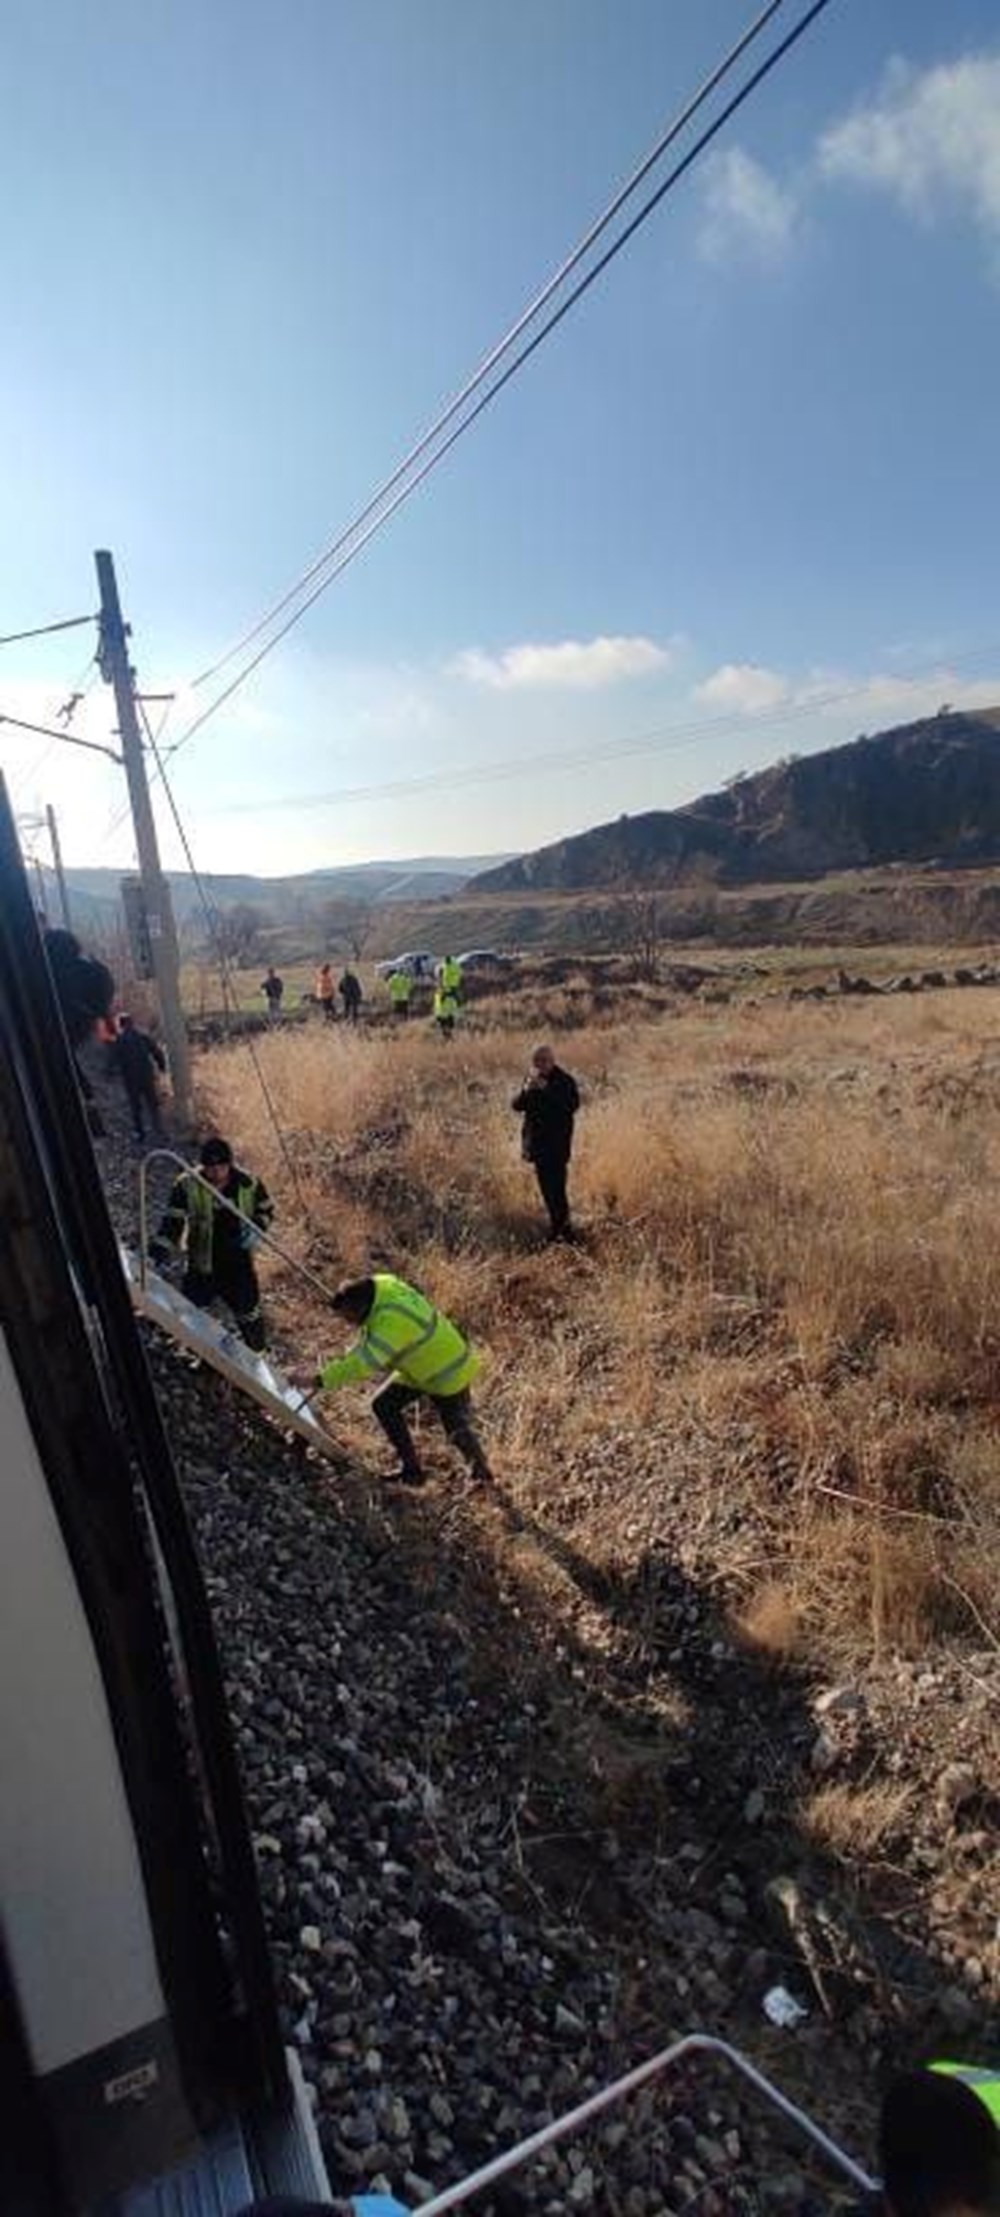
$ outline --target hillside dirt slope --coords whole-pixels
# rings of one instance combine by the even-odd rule
[[[943,712],[838,746],[784,759],[677,808],[626,815],[555,842],[482,874],[477,888],[485,893],[509,893],[517,889],[569,891],[634,883],[672,885],[764,883],[894,863],[995,861],[1000,850],[1000,709]]]

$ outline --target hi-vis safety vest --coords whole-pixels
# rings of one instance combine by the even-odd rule
[[[186,1224],[188,1263],[193,1272],[208,1276],[212,1271],[215,1206],[213,1194],[195,1175],[186,1175],[177,1179],[171,1194],[164,1222],[166,1234],[178,1244]],[[256,1178],[239,1172],[236,1193],[227,1197],[250,1223],[255,1223],[258,1215],[259,1186]],[[270,1219],[269,1208],[261,1214]]]
[[[360,1341],[347,1355],[328,1361],[318,1372],[319,1382],[326,1391],[391,1372],[416,1390],[446,1398],[467,1389],[479,1368],[479,1358],[453,1322],[435,1308],[422,1292],[390,1273],[375,1275],[375,1298]]]
[[[435,991],[433,1009],[435,1021],[454,1021],[459,1013],[459,1003],[453,992],[442,985]]]
[[[456,993],[461,989],[463,975],[460,963],[454,958],[449,956],[442,959],[440,966],[439,974],[441,987],[447,992]]]
[[[983,2103],[1000,2130],[1000,2070],[943,2060],[934,2062],[930,2067],[935,2073],[955,2078],[967,2085],[970,2089]]]
[[[412,981],[408,973],[404,971],[399,971],[391,974],[388,983],[388,988],[391,1001],[398,1004],[406,1004],[410,1000],[412,988]]]

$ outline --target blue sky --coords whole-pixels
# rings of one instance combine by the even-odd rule
[[[204,866],[281,871],[379,855],[525,847],[626,809],[675,805],[732,773],[951,701],[1000,699],[993,486],[1000,457],[1000,24],[989,0],[834,0],[826,15],[469,437],[176,764],[176,791]],[[0,536],[0,631],[93,606],[92,548],[114,547],[143,681],[180,688],[248,625],[333,536],[524,302],[747,19],[749,0],[374,0],[105,0],[100,23],[76,0],[6,0],[4,33],[2,438],[6,528]],[[114,767],[0,731],[0,753],[22,808],[56,802],[70,859],[130,862]],[[88,653],[86,634],[0,654],[0,708],[50,721]],[[105,736],[111,700],[96,686],[76,728]],[[444,783],[371,796],[440,770]],[[171,733],[209,694],[180,698]]]

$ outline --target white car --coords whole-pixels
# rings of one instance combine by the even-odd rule
[[[471,973],[481,971],[486,973],[512,967],[513,957],[493,949],[478,948],[467,951],[455,957],[462,971]]]
[[[430,951],[424,950],[402,952],[398,957],[376,963],[376,974],[381,977],[387,977],[398,971],[404,972],[415,979],[433,978],[435,973],[436,958]]]

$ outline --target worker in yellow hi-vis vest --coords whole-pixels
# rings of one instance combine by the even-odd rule
[[[412,993],[413,981],[408,970],[400,968],[393,971],[388,978],[388,991],[393,1018],[408,1019]]]
[[[481,1360],[457,1326],[418,1289],[390,1272],[343,1283],[331,1300],[334,1311],[360,1328],[360,1338],[348,1354],[325,1361],[315,1372],[293,1371],[293,1382],[307,1390],[334,1391],[346,1385],[380,1377],[387,1378],[372,1400],[372,1411],[399,1457],[395,1481],[412,1485],[423,1484],[424,1476],[404,1411],[420,1399],[431,1404],[450,1442],[457,1448],[476,1481],[489,1481],[490,1470],[472,1421],[470,1387]]]

